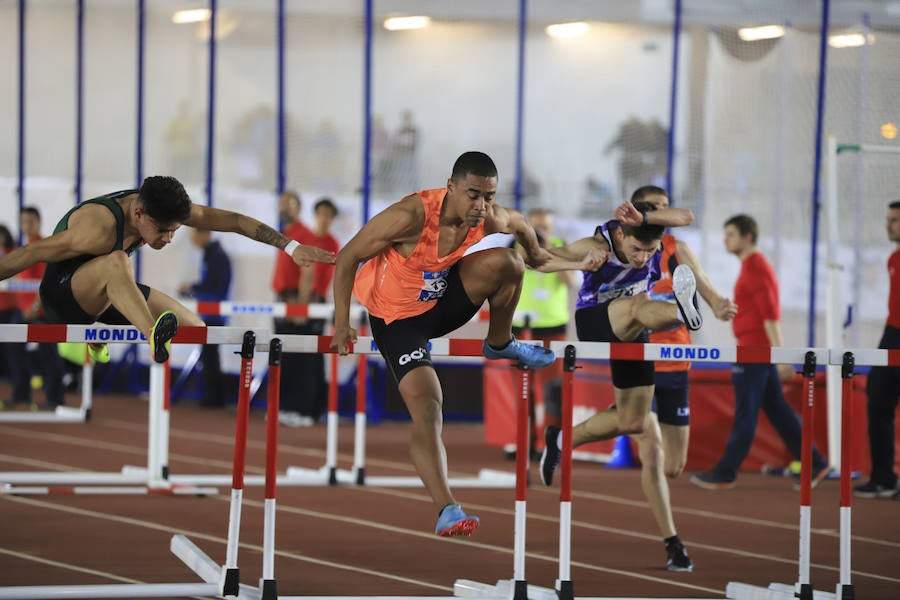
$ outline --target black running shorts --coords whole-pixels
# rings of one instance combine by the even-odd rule
[[[609,302],[592,307],[579,309],[575,311],[576,330],[578,339],[582,341],[599,342],[624,342],[615,336],[609,318]],[[653,361],[610,360],[610,368],[614,387],[621,389],[654,385],[654,365]],[[645,330],[638,338],[629,342],[636,343],[648,343],[649,337]]]
[[[384,320],[373,315],[369,316],[373,337],[396,382],[399,383],[408,372],[420,366],[431,366],[428,340],[444,336],[457,329],[472,319],[480,307],[473,304],[465,292],[458,270],[459,262],[450,269],[446,280],[448,285],[443,296],[427,311],[417,316],[396,320],[387,325]]]

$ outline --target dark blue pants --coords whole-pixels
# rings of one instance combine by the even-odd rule
[[[29,403],[32,399],[31,376],[40,374],[43,378],[46,402],[50,406],[64,405],[65,399],[65,391],[63,383],[64,363],[58,352],[57,343],[31,343],[27,344],[3,344],[11,381],[13,385],[11,401],[15,403]],[[0,323],[20,324],[24,323],[21,312],[17,310],[0,312]]]
[[[732,378],[735,394],[735,414],[733,427],[724,454],[712,471],[728,480],[734,480],[740,467],[750,450],[755,436],[760,408],[764,412],[792,454],[799,460],[801,451],[801,430],[800,421],[797,415],[784,398],[777,368],[769,364],[735,364],[732,368]],[[816,468],[826,465],[826,460],[814,449],[813,463]]]
[[[872,465],[871,480],[888,488],[895,487],[898,480],[894,470],[895,455],[894,422],[897,407],[900,400],[900,367],[872,367],[867,380],[867,396],[868,430]],[[900,329],[886,326],[878,348],[885,349],[893,349],[900,348]]]

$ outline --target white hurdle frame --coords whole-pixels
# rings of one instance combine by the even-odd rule
[[[148,406],[148,442],[146,467],[123,466],[120,472],[40,472],[15,471],[0,472],[0,493],[22,495],[64,493],[87,494],[132,494],[161,493],[203,495],[218,493],[216,489],[204,483],[183,483],[169,478],[168,459],[169,415],[166,399],[168,388],[166,384],[168,365],[152,363],[150,367],[150,390]],[[25,342],[29,341],[50,342],[64,341],[82,343],[96,341],[137,344],[145,342],[136,328],[128,326],[88,325],[31,326],[27,325],[0,325],[0,341]],[[246,329],[237,327],[182,327],[187,337],[200,335],[206,343],[223,344],[238,344]],[[251,329],[254,334],[267,340],[270,336],[269,329]],[[197,343],[189,339],[174,343]],[[61,339],[57,332],[63,328],[65,332]]]
[[[48,472],[0,472],[0,493],[15,494],[43,494],[60,492],[85,494],[146,493],[151,490],[159,494],[167,489],[172,493],[195,494],[217,493],[215,489],[202,486],[226,486],[232,481],[229,474],[172,474],[168,467],[169,413],[165,399],[168,390],[161,365],[151,365],[147,467],[125,465],[120,472],[103,473],[89,472],[56,473]],[[376,487],[422,487],[421,480],[416,476],[366,476],[365,471],[365,401],[358,403],[354,433],[354,466],[350,471],[337,468],[338,418],[336,396],[333,408],[328,412],[328,439],[326,443],[326,464],[317,470],[289,466],[277,479],[278,485],[297,486],[319,486],[341,484],[352,484]],[[79,326],[66,326],[66,341],[109,341],[113,343],[141,343],[141,335],[131,326]],[[483,468],[476,477],[455,477],[448,480],[451,486],[459,488],[512,488],[515,484],[515,474]],[[433,339],[431,351],[433,356],[481,356],[481,340],[444,339]],[[329,353],[336,357],[329,348],[330,336],[299,335],[278,336],[284,343],[284,352]],[[245,329],[236,327],[183,327],[184,331],[199,330],[209,344],[237,344]],[[0,325],[0,340],[20,341],[29,340],[28,325]],[[366,356],[380,354],[372,337],[361,336],[354,345],[353,353],[360,355],[360,363],[364,363]],[[268,328],[251,328],[257,339],[257,350],[264,351],[273,335]],[[265,485],[264,475],[246,475],[243,484],[250,486]],[[179,340],[172,343],[198,343],[192,339]],[[364,373],[358,390],[364,390]],[[77,486],[63,489],[44,486]]]
[[[0,423],[43,422],[57,422],[64,423],[85,422],[90,419],[92,400],[92,387],[93,367],[90,360],[87,356],[82,369],[81,404],[78,408],[66,406],[59,406],[53,411],[41,412],[7,411],[0,412]],[[30,291],[36,292],[39,290],[40,280],[26,280],[9,279],[0,282],[0,294],[7,292]]]

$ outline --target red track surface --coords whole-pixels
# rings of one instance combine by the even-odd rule
[[[676,523],[696,566],[693,573],[668,573],[660,538],[640,490],[639,470],[613,470],[594,464],[576,463],[574,471],[572,574],[576,596],[722,598],[729,580],[764,586],[771,582],[792,583],[797,579],[799,506],[790,480],[743,473],[734,491],[709,492],[692,486],[685,475],[671,484]],[[275,574],[280,595],[341,596],[386,595],[451,596],[454,581],[462,578],[488,583],[513,577],[513,490],[457,489],[456,494],[466,510],[481,516],[481,527],[472,538],[442,539],[432,534],[437,511],[422,488],[390,489],[366,487],[281,487],[278,492]],[[79,584],[138,582],[199,583],[199,579],[167,550],[172,534],[184,533],[216,561],[224,561],[229,489],[221,486],[217,497],[124,496],[0,496],[0,585]],[[0,424],[0,471],[119,471],[123,465],[146,465],[147,402],[134,397],[98,397],[92,422],[85,424]],[[853,580],[858,598],[896,600],[900,595],[900,501],[854,500]],[[233,412],[178,406],[173,409],[169,464],[173,473],[230,473],[235,418]],[[529,488],[526,575],[529,583],[550,588],[557,577],[559,490],[538,485]],[[833,592],[838,578],[838,482],[826,481],[813,492],[811,581],[816,589]],[[482,426],[447,424],[444,430],[452,475],[473,476],[482,468],[514,470],[499,450],[482,445]],[[401,422],[368,428],[368,475],[415,475],[407,459],[408,425]],[[242,582],[256,585],[261,574],[263,487],[247,487],[243,509],[239,561]],[[281,429],[279,465],[318,468],[324,463],[325,427]],[[264,413],[251,413],[248,472],[262,474],[264,463]],[[352,427],[341,426],[341,468],[351,467]]]

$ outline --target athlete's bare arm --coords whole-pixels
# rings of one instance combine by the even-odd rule
[[[690,266],[695,276],[698,292],[713,310],[716,317],[721,320],[731,320],[737,312],[738,306],[729,299],[720,295],[703,269],[697,256],[689,246],[679,239],[676,244],[679,261]]]
[[[192,227],[197,227],[213,231],[232,232],[240,234],[246,237],[283,250],[291,240],[271,227],[251,217],[235,212],[196,204],[192,204],[191,213],[185,224]],[[333,263],[335,259],[334,254],[320,248],[301,244],[293,253],[293,258],[296,263],[305,266],[312,262]]]
[[[411,253],[421,235],[425,219],[424,208],[419,197],[413,194],[394,204],[375,216],[360,229],[357,233],[340,251],[337,255],[333,286],[335,314],[335,330],[331,348],[342,354],[349,352],[349,341],[356,341],[356,331],[350,327],[349,314],[352,290],[357,270],[360,264],[392,246],[402,255],[407,256]]]
[[[499,233],[506,233],[513,234],[524,252],[525,263],[530,267],[537,268],[551,260],[553,256],[539,244],[535,231],[522,213],[496,205],[492,205],[486,216],[484,234]]]
[[[39,262],[58,262],[82,255],[105,255],[112,251],[116,238],[116,221],[112,213],[104,207],[97,205],[87,205],[74,212],[70,217],[67,230],[39,240],[16,249],[0,258],[0,280],[11,277]]]
[[[647,212],[647,224],[662,225],[667,227],[686,226],[692,224],[694,217],[692,211],[687,209],[675,208],[661,208],[657,210]],[[635,208],[631,202],[625,202],[614,210],[614,218],[625,225],[640,226],[643,221],[643,214]]]

